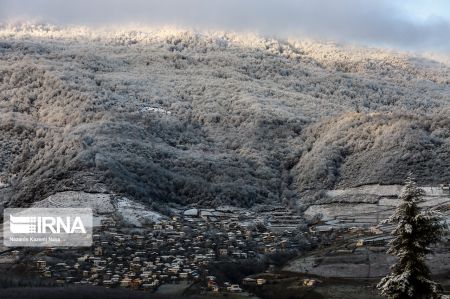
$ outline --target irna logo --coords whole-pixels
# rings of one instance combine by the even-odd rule
[[[3,242],[6,247],[52,247],[91,246],[92,244],[93,215],[91,208],[34,208],[24,209],[6,208],[3,214]]]
[[[22,233],[28,234],[33,233],[39,233],[37,234],[46,233],[67,233],[71,234],[76,233],[87,233],[80,216],[72,217],[69,216],[65,217],[54,217],[48,216],[40,217],[36,217],[16,216],[10,215],[10,232],[15,234]]]

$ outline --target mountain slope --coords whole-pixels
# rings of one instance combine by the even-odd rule
[[[300,192],[308,190],[321,188],[325,189],[346,188],[372,184],[402,184],[405,177],[410,170],[419,176],[421,183],[429,185],[435,185],[439,182],[450,182],[450,111],[448,108],[431,116],[414,114],[392,113],[372,113],[368,114],[352,113],[321,122],[310,127],[305,132],[305,151],[291,172],[296,179],[296,186]]]
[[[408,170],[416,170],[423,182],[438,182],[449,179],[449,143],[450,69],[447,64],[420,57],[374,49],[351,48],[303,41],[281,41],[254,36],[225,33],[198,33],[191,31],[167,29],[118,29],[106,31],[83,28],[60,28],[44,25],[6,25],[0,28],[0,175],[11,186],[0,193],[3,200],[11,205],[24,205],[60,190],[77,190],[120,193],[151,203],[199,203],[205,205],[229,204],[251,206],[259,203],[292,202],[303,198],[309,191],[369,183],[395,183],[401,181]]]

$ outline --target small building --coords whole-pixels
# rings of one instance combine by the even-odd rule
[[[369,228],[369,232],[372,234],[377,235],[383,234],[383,232],[380,228],[376,226],[373,226]]]
[[[140,279],[135,279],[131,280],[130,284],[129,284],[131,288],[137,289],[138,288],[142,285],[142,280]]]
[[[256,284],[258,285],[262,285],[266,284],[267,281],[265,280],[267,279],[259,278],[257,279],[256,280]]]
[[[314,279],[304,279],[303,281],[303,285],[306,286],[310,287],[314,286],[319,283],[319,281]]]
[[[123,279],[120,282],[120,286],[123,287],[129,287],[131,282],[131,280],[127,277]]]
[[[368,246],[375,246],[373,247],[381,246],[385,246],[387,243],[391,238],[390,236],[379,236],[381,237],[377,237],[362,239],[358,240],[356,244],[357,247]]]
[[[228,287],[227,288],[228,291],[233,292],[241,292],[244,290],[237,284],[233,284]]]
[[[183,215],[184,213],[184,216],[197,217],[199,212],[198,209],[194,208],[193,209],[189,209],[185,211],[184,211]]]
[[[450,194],[450,184],[440,184],[440,187],[443,192],[448,194],[449,192]]]
[[[223,257],[228,255],[228,249],[224,248],[220,248],[219,251],[219,256],[222,256]]]
[[[103,251],[102,247],[98,246],[96,247],[95,247],[94,251],[94,255],[97,256],[102,256],[103,252]]]
[[[42,271],[46,270],[47,263],[45,262],[47,261],[42,260],[38,260],[36,263],[36,267],[38,271]]]
[[[245,285],[255,285],[257,284],[257,280],[253,278],[247,277],[245,278],[244,278],[242,282],[244,286]]]

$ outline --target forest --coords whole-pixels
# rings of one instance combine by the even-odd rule
[[[321,190],[380,183],[387,184],[401,183],[409,171],[414,171],[421,184],[438,184],[450,181],[450,64],[448,58],[398,52],[385,49],[355,47],[304,40],[278,40],[251,34],[219,32],[204,32],[175,28],[120,28],[104,30],[81,27],[59,27],[48,25],[0,25],[0,181],[7,187],[0,190],[0,201],[12,206],[26,206],[58,191],[79,190],[90,192],[110,192],[141,200],[156,207],[196,204],[206,206],[227,204],[246,207],[275,203],[293,204],[317,200]]]

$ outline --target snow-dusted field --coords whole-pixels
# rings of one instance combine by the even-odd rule
[[[368,195],[366,194],[381,196],[396,196],[400,193],[402,186],[400,185],[381,185],[377,184],[375,185],[366,185],[353,188],[330,190],[329,189],[326,193],[327,196],[332,197],[347,195],[359,195],[363,194]]]
[[[94,225],[96,226],[100,225],[100,220],[110,218],[117,215],[124,223],[139,227],[143,224],[153,223],[157,223],[162,219],[166,217],[151,210],[141,203],[122,197],[115,198],[109,194],[96,194],[73,191],[67,191],[65,192],[60,192],[50,196],[43,200],[33,203],[32,208],[92,208],[94,215]]]
[[[113,204],[111,202],[111,196],[108,194],[100,194],[71,191],[64,192],[60,192],[52,195],[40,201],[33,203],[32,208],[91,208],[95,214],[106,214],[111,213],[115,211]]]
[[[386,275],[395,258],[386,254],[386,248],[382,246],[375,246],[355,247],[356,242],[360,239],[370,238],[375,236],[344,233],[347,228],[367,230],[371,227],[379,227],[383,232],[378,237],[387,236],[392,229],[382,224],[384,220],[391,216],[400,200],[393,196],[399,196],[401,189],[399,185],[385,186],[371,185],[354,188],[334,190],[329,190],[326,194],[329,198],[320,204],[310,206],[305,212],[305,216],[310,218],[320,215],[325,223],[319,227],[332,228],[339,235],[344,235],[344,241],[335,241],[331,246],[313,251],[287,265],[284,270],[318,275],[326,277],[366,278],[374,278]],[[446,222],[450,224],[450,194],[439,187],[422,187],[425,192],[424,202],[419,205],[425,208],[439,208],[442,212]],[[442,243],[433,248],[435,253],[426,260],[433,274],[438,275],[448,275],[450,257],[448,235]],[[377,196],[377,200],[370,203],[365,203],[364,197],[372,197]],[[345,201],[350,195],[360,199],[356,201],[353,197]]]
[[[309,206],[305,213],[306,217],[312,218],[316,215],[321,215],[323,221],[344,220],[354,226],[365,224],[367,225],[375,225],[389,216],[398,204],[399,200],[395,197],[399,196],[401,189],[400,185],[368,185],[355,188],[328,190],[326,193],[327,198],[321,200],[321,204],[314,204]],[[424,202],[419,205],[425,208],[442,207],[450,206],[450,194],[439,187],[422,187],[425,192]],[[367,203],[364,199],[367,197],[371,198],[371,202]]]
[[[125,223],[130,224],[137,227],[140,227],[145,224],[154,223],[159,223],[162,219],[166,219],[167,217],[162,215],[159,213],[150,210],[145,206],[138,202],[131,200],[127,198],[118,198],[115,203],[117,212],[121,217]]]

